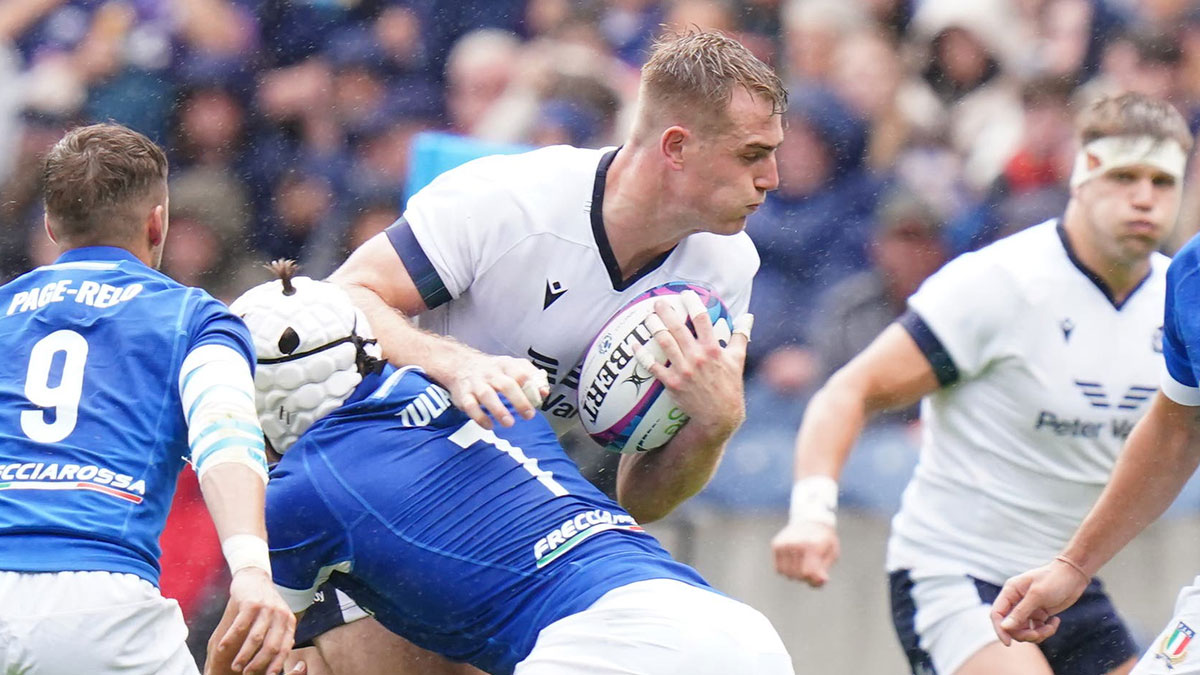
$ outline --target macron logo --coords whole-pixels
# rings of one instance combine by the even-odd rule
[[[553,281],[547,280],[545,290],[543,310],[548,308],[563,295],[569,290],[558,281]]]

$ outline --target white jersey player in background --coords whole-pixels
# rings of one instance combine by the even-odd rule
[[[664,282],[680,280],[706,286],[726,302],[735,317],[746,311],[759,258],[744,230],[746,219],[778,183],[774,152],[783,137],[781,118],[787,96],[778,77],[739,43],[718,33],[694,32],[668,37],[658,44],[643,71],[635,127],[623,147],[603,150],[552,147],[517,156],[485,158],[448,172],[412,197],[401,220],[354,252],[330,280],[343,285],[366,314],[389,361],[399,365],[417,364],[450,391],[454,404],[486,428],[514,423],[498,396],[503,395],[524,418],[533,417],[539,403],[560,434],[575,424],[578,365],[601,326],[635,295]],[[657,376],[691,420],[663,449],[621,457],[618,501],[641,523],[659,519],[704,486],[715,470],[727,441],[743,419],[742,361],[721,348],[714,338],[697,339],[684,327],[683,318],[666,312],[658,338],[672,364]],[[372,621],[358,621],[319,636],[315,642],[338,673],[435,673],[439,665],[419,656]],[[420,329],[406,318],[419,317]]]
[[[866,417],[888,407],[908,405],[922,397],[924,432],[920,461],[893,524],[887,557],[895,625],[914,674],[1090,674],[1128,672],[1137,650],[1098,581],[1091,579],[1082,600],[1062,616],[1058,636],[1039,645],[1003,646],[992,629],[989,607],[1006,578],[1051,558],[1061,549],[1106,484],[1123,442],[1155,393],[1160,368],[1166,257],[1154,252],[1175,223],[1190,135],[1180,114],[1167,104],[1132,93],[1088,105],[1076,122],[1082,144],[1071,179],[1071,198],[1062,220],[1041,224],[953,261],[927,281],[909,301],[909,312],[828,382],[809,404],[796,444],[796,477],[790,521],[773,543],[778,571],[817,586],[825,582],[839,549],[835,529],[836,481]]]

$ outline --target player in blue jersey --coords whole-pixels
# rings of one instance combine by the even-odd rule
[[[711,590],[695,571],[673,560],[620,506],[586,481],[560,446],[550,425],[540,416],[494,430],[485,429],[453,406],[448,392],[416,368],[395,369],[373,359],[368,322],[337,285],[292,276],[281,267],[282,279],[252,289],[231,306],[250,325],[260,360],[256,382],[260,414],[271,447],[285,455],[273,471],[267,494],[267,519],[275,581],[294,610],[301,613],[312,604],[316,588],[328,579],[373,613],[383,625],[418,646],[496,674],[549,675],[644,673],[667,674],[793,673],[790,659],[770,623],[757,611]]]
[[[198,673],[185,644],[187,630],[177,604],[158,593],[159,541],[181,468],[190,455],[232,571],[227,631],[216,638],[222,652],[244,673],[279,673],[292,641],[294,618],[272,585],[265,536],[263,499],[266,474],[263,441],[253,404],[252,348],[247,328],[220,303],[201,290],[185,287],[157,272],[168,227],[167,158],[148,138],[118,125],[100,124],[71,130],[49,151],[44,168],[47,231],[62,252],[59,258],[0,287],[0,479],[0,673],[177,674]]]

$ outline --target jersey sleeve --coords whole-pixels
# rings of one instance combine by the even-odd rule
[[[503,246],[503,238],[512,234],[514,230],[501,226],[513,220],[514,200],[501,183],[488,174],[506,165],[494,163],[497,158],[489,158],[450,170],[411,197],[402,218],[387,229],[387,235],[427,306],[431,309],[459,296],[469,288],[486,263],[488,250]]]
[[[984,370],[1002,349],[1007,332],[1020,303],[1017,289],[1011,279],[983,253],[967,253],[952,261],[924,282],[908,302],[908,311],[899,321],[913,338],[932,366],[940,384],[946,386],[962,378],[969,378]]]
[[[748,245],[745,253],[739,256],[740,264],[744,269],[743,275],[733,279],[729,291],[722,298],[732,317],[737,317],[749,311],[750,300],[752,293],[753,280],[757,273],[760,263],[759,255],[753,244],[747,236],[746,241]]]
[[[1162,340],[1164,367],[1161,383],[1163,393],[1174,402],[1188,406],[1200,406],[1200,381],[1197,377],[1192,355],[1200,346],[1200,314],[1195,310],[1200,299],[1200,279],[1197,274],[1195,249],[1190,247],[1172,261],[1167,273],[1167,279]]]
[[[249,331],[244,322],[230,311],[227,306],[199,289],[189,289],[195,296],[195,304],[188,323],[188,345],[185,353],[189,353],[199,347],[212,344],[227,346],[243,356],[250,365],[252,374],[256,363],[256,354]]]

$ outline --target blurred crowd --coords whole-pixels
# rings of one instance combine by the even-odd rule
[[[1073,158],[1072,115],[1081,103],[1100,93],[1136,90],[1170,100],[1196,128],[1200,123],[1200,2],[1180,0],[0,0],[0,281],[55,257],[42,229],[39,158],[67,127],[109,118],[144,132],[168,148],[171,168],[171,239],[163,262],[166,273],[229,300],[261,277],[255,265],[276,256],[297,257],[313,277],[327,274],[353,248],[394,221],[403,210],[411,139],[423,131],[444,131],[504,144],[601,146],[619,143],[626,130],[641,61],[663,28],[711,27],[736,36],[781,74],[790,92],[786,139],[778,152],[780,185],[748,225],[763,260],[751,307],[758,317],[748,367],[749,418],[709,495],[718,503],[783,508],[789,483],[791,439],[809,394],[903,310],[906,296],[950,257],[1062,212]],[[889,458],[869,453],[848,468],[847,490],[858,476],[882,509],[895,497],[876,483],[883,466],[900,485],[914,458],[909,430],[916,413],[908,409],[883,418],[868,436]],[[1173,249],[1197,230],[1200,192],[1194,162]]]

